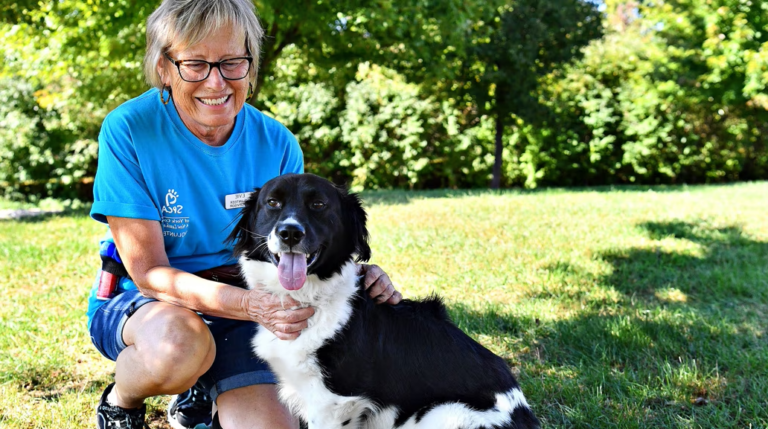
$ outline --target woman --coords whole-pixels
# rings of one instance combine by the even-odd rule
[[[257,322],[285,340],[296,338],[314,312],[313,308],[297,308],[297,302],[278,302],[258,291],[241,289],[231,252],[223,243],[238,212],[236,199],[279,174],[303,172],[303,156],[293,135],[286,128],[245,103],[255,82],[262,32],[250,0],[165,0],[147,21],[147,50],[144,67],[145,77],[154,88],[117,108],[106,117],[99,138],[99,161],[91,217],[109,224],[110,233],[102,243],[101,253],[104,264],[89,299],[89,330],[94,344],[104,356],[116,361],[115,382],[106,389],[97,408],[98,427],[143,428],[146,397],[179,393],[169,408],[169,419],[174,427],[192,427],[210,417],[206,393],[215,403],[221,428],[279,428],[298,427],[290,413],[278,402],[273,374],[251,353],[250,342]],[[361,267],[371,294],[382,302],[397,303],[401,298],[385,274],[376,266]],[[99,286],[117,286],[110,296],[98,296]]]

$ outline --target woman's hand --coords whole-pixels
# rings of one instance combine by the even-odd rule
[[[358,275],[365,275],[364,283],[366,289],[371,297],[375,299],[378,304],[387,303],[393,306],[402,300],[402,295],[394,287],[387,274],[377,265],[370,265],[362,264],[358,266]]]
[[[243,307],[250,318],[273,333],[281,340],[292,340],[297,338],[303,329],[308,328],[308,320],[316,311],[311,307],[301,308],[298,302],[288,296],[281,298],[266,292],[256,289],[251,289],[244,297]]]

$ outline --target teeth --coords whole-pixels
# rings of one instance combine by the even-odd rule
[[[214,99],[199,98],[204,104],[213,106],[216,105],[220,105],[224,103],[228,98],[228,96],[225,96],[225,97]]]
[[[279,258],[281,258],[283,256],[283,252],[279,252],[274,254]],[[311,254],[304,254],[306,260],[309,260],[312,256]]]

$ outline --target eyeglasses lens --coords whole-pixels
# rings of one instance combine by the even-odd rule
[[[187,81],[200,81],[206,79],[210,72],[211,65],[203,61],[185,61],[179,65],[179,71],[182,78]],[[227,79],[242,79],[248,74],[250,62],[246,59],[232,59],[220,63],[219,69],[222,76]]]

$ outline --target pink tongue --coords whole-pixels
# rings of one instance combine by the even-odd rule
[[[306,280],[307,271],[306,256],[300,253],[284,253],[280,256],[280,260],[278,266],[278,274],[281,285],[288,290],[298,290],[303,286]]]

